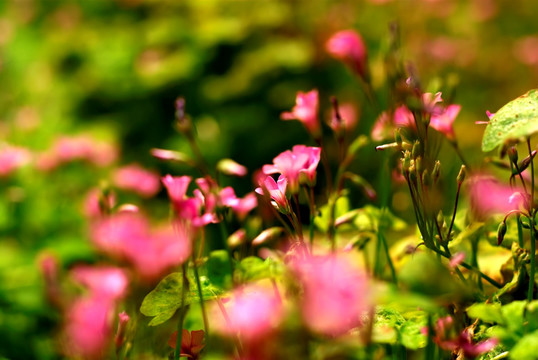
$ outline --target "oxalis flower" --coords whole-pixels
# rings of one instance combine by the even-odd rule
[[[314,256],[300,260],[296,260],[292,263],[292,267],[295,271],[304,291],[302,301],[302,312],[305,323],[312,331],[329,336],[338,336],[344,334],[353,328],[360,326],[363,313],[369,309],[371,296],[366,276],[359,270],[351,265],[342,255],[329,255],[327,256]]]
[[[289,185],[289,189],[292,194],[298,193],[300,183],[310,186],[314,186],[316,179],[316,169],[320,160],[321,148],[317,147],[310,147],[303,145],[295,145],[291,150],[286,150],[273,159],[273,165],[264,165],[262,169],[263,173],[267,175],[274,174],[280,174],[286,178]]]
[[[306,93],[299,91],[296,97],[296,103],[291,112],[284,112],[280,115],[282,120],[298,120],[303,123],[303,124],[311,135],[316,139],[321,136],[321,126],[318,118],[319,98],[317,89],[314,89]]]
[[[363,78],[366,78],[367,70],[367,49],[360,34],[353,30],[346,30],[335,33],[326,44],[326,48],[329,54],[340,60],[345,62],[353,71]]]
[[[260,183],[260,187],[255,189],[256,193],[264,196],[269,195],[272,201],[272,205],[279,211],[284,214],[288,214],[292,211],[286,195],[286,191],[288,182],[286,178],[281,175],[277,182],[270,176],[266,176],[264,180]]]
[[[525,205],[524,190],[520,188],[502,184],[492,177],[483,175],[475,175],[467,182],[469,183],[468,190],[470,198],[470,204],[474,214],[481,218],[486,218],[491,215],[498,214],[506,214],[513,210],[521,210]]]

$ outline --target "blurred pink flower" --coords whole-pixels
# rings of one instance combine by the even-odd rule
[[[342,61],[346,62],[349,67],[364,79],[367,72],[367,50],[363,40],[359,33],[354,30],[344,30],[334,34],[328,41],[326,44],[326,48],[329,54]]]
[[[415,128],[415,119],[413,113],[409,110],[407,106],[403,105],[397,107],[394,112],[394,124],[395,124],[397,128],[404,127],[408,127]]]
[[[513,48],[513,52],[517,60],[526,65],[533,66],[538,64],[538,36],[529,36],[519,39],[515,44]]]
[[[353,266],[343,257],[334,255],[311,257],[301,260],[296,260],[292,265],[304,290],[302,302],[302,310],[304,321],[309,328],[318,333],[330,336],[336,336],[341,335],[356,327],[361,325],[361,316],[369,309],[371,296],[366,276]]]
[[[118,153],[117,148],[111,144],[97,141],[91,137],[86,135],[78,135],[76,136],[63,136],[57,139],[51,150],[60,163],[70,162],[76,160],[86,160],[98,166],[106,166],[116,160]]]
[[[438,131],[442,133],[450,140],[454,140],[455,136],[453,128],[453,123],[461,108],[461,105],[449,105],[442,113],[431,116],[430,122],[430,126]]]
[[[280,174],[286,178],[287,180],[292,194],[296,194],[299,190],[299,183],[305,183],[311,186],[315,186],[316,170],[320,160],[321,148],[317,147],[308,147],[304,145],[295,145],[292,149],[292,151],[286,150],[273,159],[273,165],[264,165],[262,169],[266,175],[275,174]]]
[[[487,217],[494,214],[506,214],[512,210],[518,210],[524,207],[525,201],[523,196],[524,192],[521,188],[513,188],[508,185],[501,184],[494,178],[482,175],[474,175],[469,181],[469,186],[468,190],[470,198],[470,202],[471,208],[476,215],[480,217]]]
[[[255,189],[256,193],[265,196],[267,192],[270,197],[272,201],[272,205],[279,211],[284,214],[288,214],[292,211],[286,195],[287,183],[288,185],[287,179],[281,174],[277,182],[270,176],[266,176],[266,177],[262,184],[261,182],[259,187]]]
[[[62,293],[61,286],[59,280],[59,268],[60,266],[56,257],[51,254],[44,253],[39,256],[38,261],[39,268],[43,277],[47,299],[50,303],[60,308],[62,304]]]
[[[184,176],[174,177],[168,174],[161,179],[163,184],[167,190],[169,197],[172,202],[179,202],[183,201],[186,197],[187,190],[189,185],[192,180],[191,176]]]
[[[149,198],[157,194],[160,189],[160,176],[152,171],[149,171],[136,164],[132,164],[120,168],[115,171],[113,176],[113,180],[116,186],[121,189],[133,191],[143,197]]]
[[[111,339],[112,333],[112,320],[115,304],[108,299],[97,296],[91,296],[87,298],[80,298],[70,305],[65,314],[64,337],[65,350],[70,357],[88,359],[101,359],[105,358],[105,351]]]
[[[129,315],[124,311],[118,314],[118,327],[114,338],[114,342],[116,347],[116,351],[118,351],[124,343],[126,330],[127,328],[127,324],[130,319]]]
[[[354,104],[350,103],[343,103],[338,107],[341,118],[341,122],[337,118],[332,110],[330,117],[329,125],[336,134],[340,133],[344,131],[349,133],[353,131],[357,125],[358,119],[358,111]]]
[[[224,206],[230,207],[236,214],[239,219],[241,220],[245,218],[247,214],[257,206],[257,199],[255,193],[248,193],[245,197],[241,198],[236,197],[235,192],[232,187],[226,187],[221,190],[219,195],[220,203]]]
[[[371,136],[374,141],[379,141],[394,140],[394,130],[397,128],[407,127],[406,128],[416,129],[415,121],[413,113],[404,104],[395,109],[392,115],[387,111],[382,112],[378,117],[375,122],[371,132]]]
[[[432,115],[438,115],[442,112],[442,108],[438,105],[437,104],[443,101],[442,98],[442,92],[438,92],[434,94],[430,93],[423,93],[422,96],[422,101],[424,109],[424,111]]]
[[[101,189],[96,188],[89,191],[85,198],[84,203],[84,213],[87,217],[92,218],[104,215],[103,212],[102,205],[108,209],[113,209],[116,204],[116,197],[115,193],[111,191],[105,196]]]
[[[219,309],[214,307],[213,311],[216,318],[220,320],[216,322],[215,327],[218,332],[232,337],[238,334],[245,343],[250,344],[259,340],[274,332],[282,320],[284,313],[281,301],[272,289],[268,289],[255,285],[244,286],[233,291],[229,299],[224,305],[227,314],[228,320],[224,319],[222,315],[218,316]]]
[[[78,283],[87,287],[91,294],[103,299],[107,298],[113,301],[119,300],[125,297],[128,285],[128,279],[124,270],[117,267],[100,267],[81,265],[72,269],[71,274],[74,280]]]
[[[0,148],[0,177],[4,177],[7,176],[17,169],[30,162],[31,158],[31,154],[30,151],[24,148],[7,145],[5,145]]]
[[[319,102],[317,89],[314,89],[306,93],[299,91],[296,97],[296,103],[291,112],[284,112],[280,115],[282,120],[300,120],[313,137],[317,138],[321,136],[321,126],[319,122],[318,115]]]
[[[114,214],[95,222],[92,229],[92,239],[95,245],[102,251],[113,257],[126,260],[143,279],[150,281],[155,280],[169,269],[182,263],[190,256],[191,248],[191,228],[182,223],[176,222],[174,227],[169,226],[155,230],[150,228],[147,220],[139,213],[126,212]]]

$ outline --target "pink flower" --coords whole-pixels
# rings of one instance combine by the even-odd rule
[[[95,245],[102,251],[113,257],[125,260],[131,264],[135,270],[144,280],[153,281],[169,269],[182,263],[191,255],[191,228],[183,223],[177,223],[175,228],[167,227],[156,229],[151,229],[147,221],[140,213],[125,212],[115,214],[95,222],[92,231],[92,239]]]
[[[51,151],[61,164],[63,162],[68,162],[76,160],[86,160],[98,166],[106,166],[113,162],[118,156],[116,147],[111,144],[97,141],[91,137],[84,135],[79,135],[77,136],[63,136],[57,139]]]
[[[127,291],[128,281],[127,275],[123,269],[115,267],[104,267],[82,266],[77,266],[72,271],[72,276],[75,281],[87,287],[91,294],[103,299],[106,298],[114,301],[119,300],[125,297]]]
[[[315,186],[316,170],[320,160],[321,148],[317,147],[309,147],[302,145],[295,145],[292,149],[292,151],[287,150],[273,159],[273,165],[264,165],[262,169],[266,175],[279,173],[286,178],[289,184],[291,193],[296,194],[299,190],[299,183],[305,183],[309,186]]]
[[[453,128],[453,123],[461,108],[461,105],[449,105],[443,112],[437,115],[432,115],[430,121],[430,126],[438,131],[442,133],[450,140],[454,140],[455,136]]]
[[[376,141],[394,140],[394,130],[397,128],[404,128],[416,129],[415,119],[413,113],[404,104],[395,109],[392,117],[389,112],[385,111],[380,114],[373,126],[371,134],[372,139]]]
[[[342,335],[353,328],[361,325],[361,316],[369,308],[371,296],[365,275],[351,265],[345,258],[333,255],[328,256],[312,257],[303,260],[296,260],[293,265],[304,291],[302,302],[302,310],[304,321],[310,329],[321,334],[332,336]]]
[[[358,117],[358,113],[357,109],[354,104],[350,103],[344,103],[338,106],[338,109],[342,120],[338,120],[333,112],[331,112],[329,124],[333,131],[338,134],[344,131],[347,132],[352,132],[355,128],[357,124]]]
[[[326,48],[329,54],[342,61],[346,62],[350,68],[363,78],[365,78],[367,71],[367,49],[361,36],[355,30],[346,30],[335,33],[329,40],[326,45]]]
[[[230,207],[237,215],[240,220],[244,219],[249,212],[257,206],[257,199],[255,193],[248,193],[245,197],[241,198],[236,197],[235,192],[232,187],[226,187],[221,190],[219,195],[220,203],[224,206]]]
[[[282,120],[300,120],[314,138],[318,138],[321,134],[321,129],[318,117],[319,100],[318,99],[318,91],[315,89],[305,93],[298,91],[296,98],[296,103],[291,112],[284,112],[280,115]]]
[[[110,191],[107,195],[103,194],[102,190],[96,188],[91,190],[86,196],[83,207],[84,215],[91,218],[102,216],[104,209],[113,209],[116,204],[116,196],[114,192]]]
[[[112,333],[112,320],[115,304],[108,299],[97,296],[92,296],[88,298],[79,298],[68,308],[65,315],[64,336],[66,351],[70,357],[78,357],[86,359],[100,359],[104,358],[104,353],[109,343]]]
[[[154,196],[160,189],[160,178],[158,174],[147,170],[136,164],[132,164],[120,168],[115,171],[113,178],[115,185],[119,188],[126,190],[130,190],[144,197],[148,198]]]
[[[218,309],[214,307],[215,318],[220,320],[215,323],[216,330],[220,333],[232,337],[238,334],[245,343],[251,344],[269,335],[275,330],[282,320],[284,313],[281,301],[271,288],[271,290],[255,285],[251,285],[236,289],[232,293],[229,300],[225,305],[228,321],[222,316],[217,316]]]
[[[30,162],[31,156],[30,151],[24,148],[6,145],[0,148],[0,177],[4,177],[10,174],[17,169]]]
[[[286,195],[286,190],[288,182],[285,177],[281,174],[277,182],[270,176],[266,176],[266,177],[262,184],[261,182],[259,187],[255,189],[256,193],[265,196],[267,191],[272,201],[272,205],[279,211],[284,214],[288,214],[292,211]]]
[[[163,184],[167,190],[170,198],[174,203],[183,201],[186,197],[187,190],[190,183],[192,179],[190,176],[186,176],[174,177],[168,174],[161,179]]]
[[[495,214],[506,214],[512,210],[518,210],[525,206],[526,202],[523,196],[524,192],[521,188],[513,188],[507,185],[502,184],[495,180],[494,178],[482,175],[477,175],[469,180],[469,192],[471,208],[477,216],[482,218]]]
[[[130,319],[129,315],[128,315],[125,311],[118,314],[118,327],[114,338],[114,342],[116,347],[116,351],[118,351],[124,343],[126,330],[127,328],[127,324]]]
[[[424,111],[428,113],[433,115],[437,115],[442,112],[441,107],[437,104],[443,101],[442,98],[442,93],[440,92],[435,93],[437,94],[427,93],[423,93],[422,96],[422,101],[424,109]]]
[[[451,258],[449,262],[449,267],[452,269],[454,269],[459,265],[465,260],[466,254],[463,252],[456,252]]]

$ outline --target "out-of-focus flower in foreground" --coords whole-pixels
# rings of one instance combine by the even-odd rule
[[[282,320],[284,313],[281,301],[271,288],[270,289],[255,285],[251,285],[236,289],[232,293],[229,299],[224,305],[227,314],[228,320],[225,319],[223,315],[217,315],[220,311],[219,307],[214,307],[215,319],[220,319],[215,322],[215,328],[220,333],[231,337],[239,335],[244,342],[251,344],[260,340],[274,332]]]
[[[348,260],[341,255],[331,255],[327,256],[313,256],[306,259],[294,261],[293,266],[304,291],[301,308],[305,323],[312,331],[329,336],[336,336],[341,335],[356,327],[361,326],[361,317],[370,307],[371,296],[367,278],[360,270],[352,266]]]
[[[448,106],[444,111],[439,114],[435,114],[431,116],[430,126],[436,130],[442,133],[450,140],[454,140],[455,136],[453,128],[453,123],[455,119],[461,110],[461,106],[453,104]]]
[[[127,291],[128,281],[127,275],[123,269],[111,266],[105,267],[88,266],[82,265],[74,268],[71,273],[74,280],[78,283],[85,286],[90,292],[92,294],[102,298],[107,298],[114,301],[125,297]]]
[[[319,97],[317,88],[305,93],[298,91],[296,98],[296,103],[291,112],[284,112],[280,115],[282,120],[298,120],[303,123],[303,124],[312,136],[317,140],[321,135],[321,127],[318,116],[319,102]]]
[[[0,147],[0,177],[6,177],[14,171],[24,165],[30,162],[31,158],[31,154],[30,151],[24,148],[7,145]]]
[[[147,170],[136,164],[131,164],[120,168],[115,171],[113,177],[114,184],[119,188],[126,190],[132,191],[140,195],[140,196],[148,198],[154,196],[160,189],[160,176],[152,171]]]
[[[363,78],[366,78],[367,74],[367,49],[362,38],[359,33],[353,30],[344,30],[334,34],[326,43],[326,48],[329,54],[344,62],[356,73]]]
[[[481,175],[474,175],[469,181],[469,192],[471,208],[476,215],[482,218],[495,214],[506,214],[511,211],[520,209],[525,206],[524,191],[518,187],[514,188],[500,183],[492,177]]]

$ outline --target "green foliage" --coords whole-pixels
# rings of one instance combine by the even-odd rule
[[[482,151],[490,151],[510,141],[517,141],[520,139],[529,137],[538,131],[538,90],[530,90],[525,94],[510,102],[497,111],[487,126],[482,141]]]
[[[400,344],[409,349],[415,350],[426,346],[427,341],[427,337],[421,333],[421,329],[427,326],[427,318],[423,312],[409,312],[403,314],[389,307],[384,307],[376,310],[373,333],[373,337],[376,342],[391,344]]]

